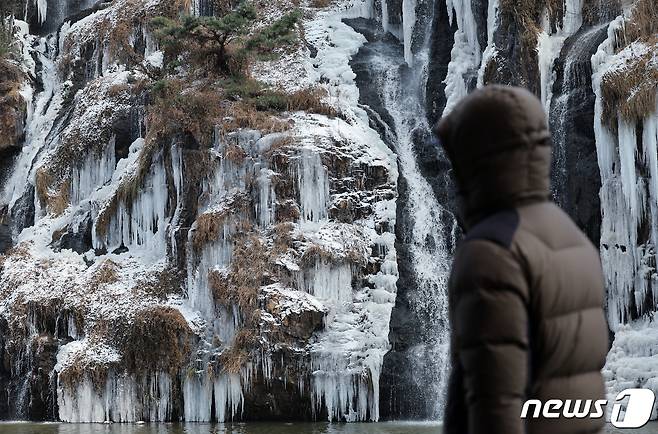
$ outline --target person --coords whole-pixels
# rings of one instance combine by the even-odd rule
[[[523,404],[532,398],[544,404],[551,399],[570,400],[568,412],[578,403],[580,411],[587,405],[596,416],[594,401],[606,398],[601,372],[608,348],[607,326],[603,310],[604,288],[600,259],[597,250],[565,213],[550,200],[549,179],[551,151],[547,119],[540,101],[526,89],[504,86],[489,86],[475,91],[461,101],[452,112],[441,119],[435,131],[451,162],[458,189],[458,203],[466,233],[456,251],[449,283],[449,313],[451,324],[451,369],[444,418],[444,434],[560,434],[600,432],[605,422],[603,417],[566,418],[562,416],[563,407],[552,405],[549,416],[559,413],[560,417],[544,417],[544,409],[535,419],[535,406],[521,419]]]

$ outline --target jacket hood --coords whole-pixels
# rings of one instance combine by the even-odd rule
[[[550,137],[546,115],[540,101],[529,91],[516,87],[493,85],[476,90],[462,100],[451,113],[441,119],[435,130],[452,164],[461,200],[461,213],[466,225],[471,226],[483,218],[500,210],[532,202],[548,200],[550,193],[550,174],[551,158]]]

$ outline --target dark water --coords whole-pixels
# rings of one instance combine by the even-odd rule
[[[441,425],[433,422],[397,422],[375,423],[343,424],[313,423],[255,423],[233,424],[117,424],[81,424],[9,422],[0,424],[0,434],[441,434]],[[653,422],[640,429],[630,430],[618,430],[609,426],[605,434],[658,434],[658,422]]]

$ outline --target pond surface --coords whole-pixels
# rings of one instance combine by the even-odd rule
[[[397,422],[346,424],[311,423],[250,423],[228,424],[167,424],[163,423],[151,424],[83,424],[13,422],[12,422],[0,423],[0,434],[441,434],[441,424],[433,422]],[[604,431],[608,434],[658,434],[658,422],[651,422],[640,429],[632,430],[617,430],[610,426]]]

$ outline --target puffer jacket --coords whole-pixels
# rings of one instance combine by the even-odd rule
[[[595,413],[594,401],[606,398],[601,372],[608,348],[607,327],[604,314],[604,289],[601,265],[597,250],[565,213],[549,200],[550,140],[546,117],[540,102],[529,91],[505,86],[489,86],[472,93],[438,124],[436,131],[451,161],[459,190],[461,216],[467,231],[455,255],[449,286],[452,367],[444,419],[444,433],[449,434],[563,434],[600,432],[605,418],[565,418],[560,407],[558,418],[520,418],[523,405],[528,398],[545,402],[552,399],[572,400],[570,409],[581,399],[580,410],[590,399],[591,413]],[[535,407],[527,414],[533,417]]]

